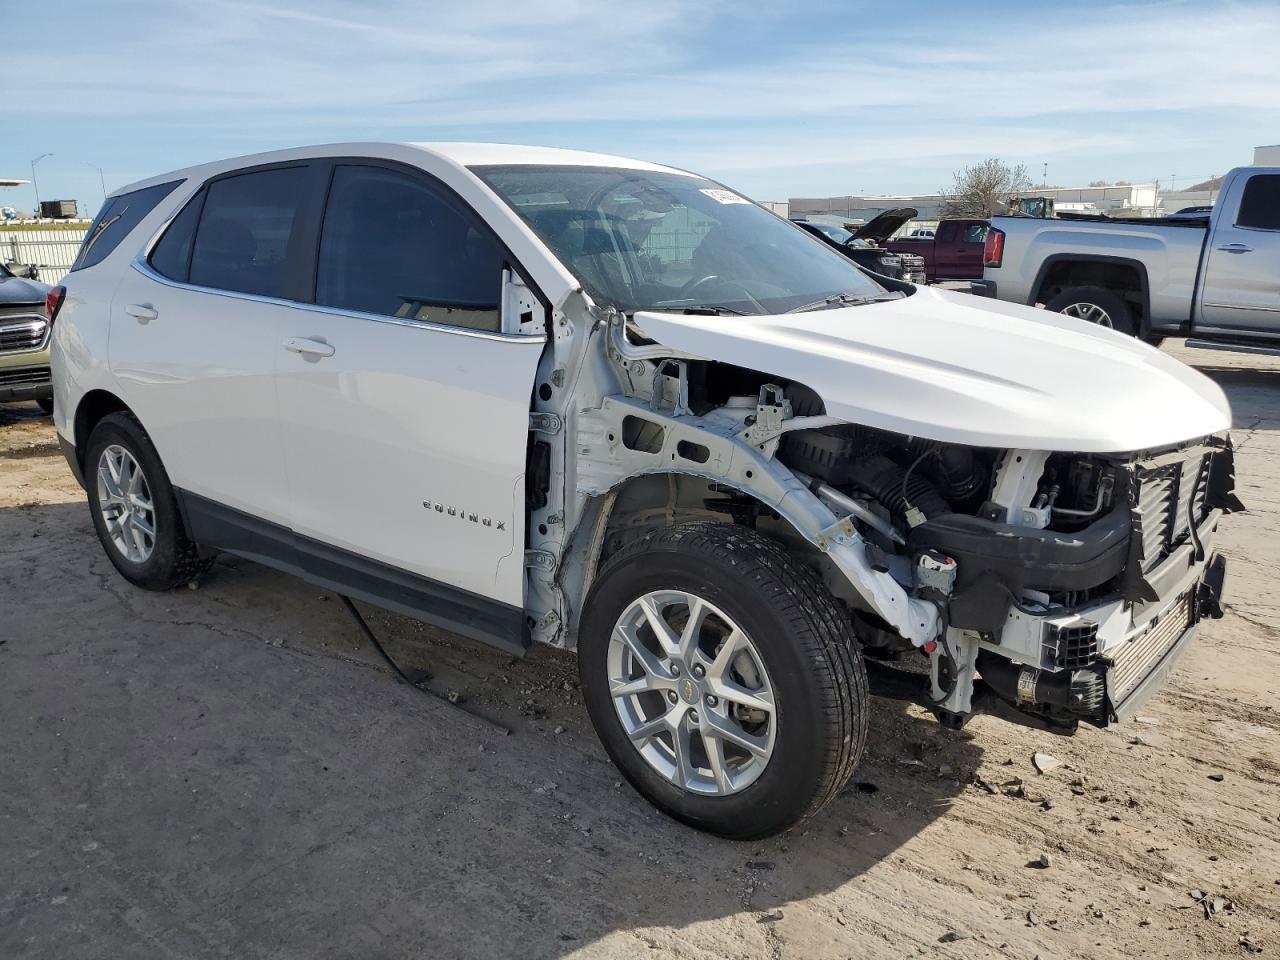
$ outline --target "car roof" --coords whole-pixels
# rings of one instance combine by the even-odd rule
[[[633,159],[598,153],[541,146],[459,141],[424,141],[420,142],[363,142],[316,144],[236,157],[188,167],[144,179],[112,191],[111,196],[127,193],[153,185],[181,179],[203,179],[240,168],[315,157],[350,156],[395,159],[416,152],[428,154],[460,168],[491,165],[545,165],[601,167],[661,172],[693,177],[698,175],[683,170]]]

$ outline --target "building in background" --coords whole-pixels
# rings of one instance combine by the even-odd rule
[[[1258,146],[1254,148],[1253,165],[1270,166],[1280,166],[1280,145],[1270,145],[1268,146]]]
[[[1207,180],[1182,190],[1160,191],[1161,207],[1161,216],[1167,216],[1189,207],[1210,206],[1216,201],[1223,180],[1222,176],[1214,176]]]

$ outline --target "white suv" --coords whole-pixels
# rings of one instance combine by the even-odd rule
[[[1214,383],[1142,343],[1073,319],[872,277],[795,226],[721,185],[688,172],[614,157],[540,148],[460,144],[341,144],[283,151],[185,169],[126,188],[109,199],[66,282],[54,329],[55,424],[70,465],[85,482],[94,524],[113,565],[139,587],[169,589],[201,573],[219,550],[251,558],[332,589],[520,653],[534,641],[578,649],[586,707],[614,762],[644,795],[676,818],[729,837],[763,837],[817,811],[845,782],[863,747],[869,708],[863,652],[920,663],[921,701],[951,726],[985,703],[1020,721],[1064,728],[1119,720],[1156,687],[1205,615],[1217,615],[1224,568],[1213,547],[1220,512],[1233,506],[1228,404]]]

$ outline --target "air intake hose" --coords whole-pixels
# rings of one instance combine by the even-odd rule
[[[933,517],[948,513],[950,509],[930,480],[915,472],[908,479],[905,469],[886,457],[874,456],[858,462],[850,470],[850,481],[857,487],[869,493],[889,510],[895,518],[910,527],[915,527]]]
[[[935,480],[944,498],[949,501],[964,501],[970,498],[986,480],[985,470],[976,462],[971,448],[959,445],[941,444],[922,438],[913,438],[906,448],[908,456],[914,461],[921,457],[919,469]]]

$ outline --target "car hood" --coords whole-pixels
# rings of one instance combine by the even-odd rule
[[[918,213],[916,208],[905,207],[886,210],[853,232],[855,237],[878,243],[883,243],[905,224],[916,217]]]
[[[23,278],[8,276],[0,276],[0,305],[44,304],[46,296],[50,288],[48,285]]]
[[[851,422],[944,442],[1004,448],[1107,453],[1131,452],[1171,445],[1229,429],[1231,411],[1222,390],[1210,379],[1134,338],[1058,314],[960,293],[917,288],[915,294],[893,301],[794,314],[744,317],[635,313],[634,322],[648,337],[679,351],[803,383],[823,397],[827,413]]]

